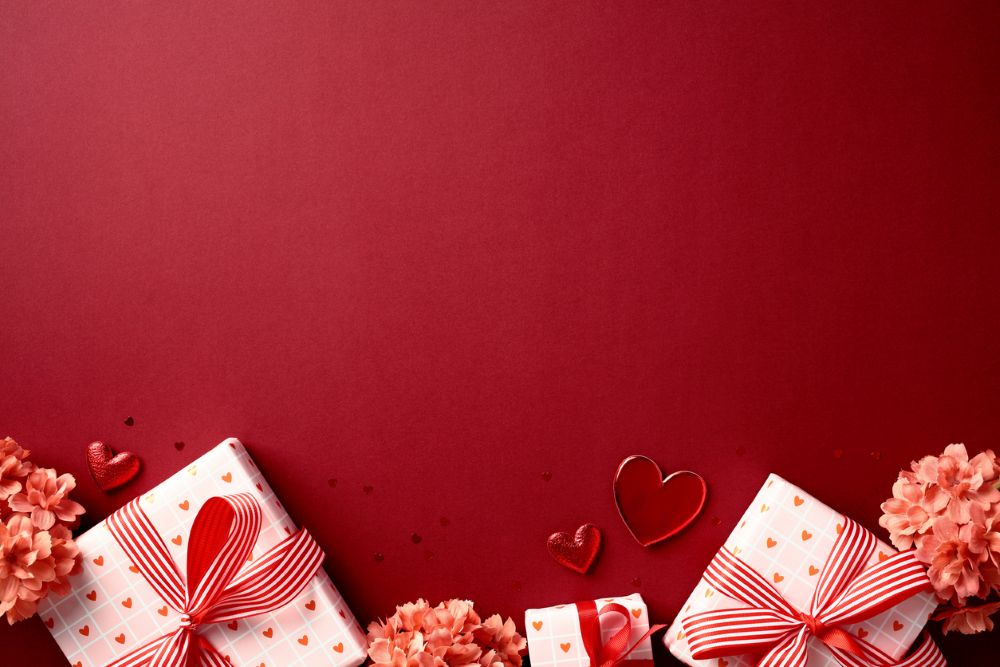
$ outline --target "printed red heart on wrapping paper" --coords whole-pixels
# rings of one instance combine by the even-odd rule
[[[87,461],[92,476],[98,487],[105,491],[108,491],[121,486],[132,480],[139,472],[141,465],[140,458],[131,452],[121,452],[116,455],[109,446],[101,442],[93,442],[87,448]]]
[[[586,573],[595,559],[600,549],[601,543],[601,532],[594,524],[584,524],[577,529],[574,535],[564,532],[557,532],[549,536],[547,544],[550,555],[560,564],[582,574]]]
[[[643,546],[649,546],[673,536],[691,523],[702,510],[707,496],[707,487],[703,477],[691,471],[678,471],[664,477],[658,465],[648,457],[635,455],[626,458],[619,467],[614,480],[614,494],[620,515],[635,539]]]

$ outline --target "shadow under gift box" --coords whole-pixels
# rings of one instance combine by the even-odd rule
[[[123,551],[103,521],[76,539],[83,561],[83,573],[71,578],[73,591],[64,598],[53,596],[41,602],[38,613],[73,666],[101,667],[178,628],[181,616],[162,600]],[[238,667],[264,664],[277,667],[325,665],[353,667],[366,660],[367,639],[322,566],[297,598],[278,610],[226,623],[203,625],[196,631]],[[298,530],[240,442],[233,438],[226,440],[141,497],[138,502],[155,527],[182,575],[186,575],[187,541],[195,515],[210,497],[245,493],[255,497],[261,508],[261,531],[251,554],[254,561]]]
[[[768,581],[786,601],[799,610],[807,610],[821,572],[843,528],[844,516],[777,475],[771,474],[725,543],[726,548]],[[904,657],[917,638],[937,604],[934,593],[921,592],[872,618],[858,623],[842,625],[843,629],[880,649],[896,660]],[[751,667],[757,663],[753,656],[737,656],[699,661],[693,657],[682,627],[683,619],[696,613],[746,606],[715,591],[703,577],[667,631],[663,641],[672,653],[685,664],[697,667]],[[807,659],[809,667],[842,667],[826,647],[814,638],[809,638]],[[878,541],[864,568],[870,567],[897,552],[883,541]]]

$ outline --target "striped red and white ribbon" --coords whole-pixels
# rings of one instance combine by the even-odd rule
[[[202,625],[229,621],[272,611],[282,607],[299,595],[318,570],[324,558],[323,552],[306,530],[300,530],[248,565],[248,561],[260,531],[261,509],[254,496],[243,493],[210,498],[196,516],[189,535],[186,580],[180,573],[159,533],[135,499],[109,517],[107,525],[115,539],[145,579],[168,606],[182,615],[177,628],[110,663],[107,667],[229,667],[231,663],[195,631]]]
[[[847,667],[944,667],[947,663],[937,647],[926,634],[916,650],[902,661],[894,661],[890,656],[867,641],[848,632],[842,626],[869,619],[921,592],[932,590],[924,567],[915,557],[913,551],[897,553],[866,569],[877,542],[875,536],[845,516],[840,534],[822,570],[807,612],[798,611],[782,597],[769,581],[724,547],[717,553],[704,574],[705,581],[721,594],[741,603],[746,607],[697,613],[683,619],[682,624],[693,658],[704,659],[751,654],[759,657],[755,664],[759,667],[806,667],[809,637],[821,641],[841,664]]]

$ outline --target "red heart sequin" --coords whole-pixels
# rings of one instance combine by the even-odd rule
[[[621,517],[636,540],[643,546],[649,546],[674,535],[690,524],[702,510],[707,496],[707,487],[703,478],[694,472],[678,471],[664,477],[658,465],[646,456],[630,456],[621,463],[614,481],[614,494]]]
[[[577,529],[574,535],[564,532],[557,532],[549,536],[547,543],[549,553],[560,564],[583,574],[588,570],[598,554],[601,544],[601,531],[592,524],[584,524]]]
[[[130,452],[122,452],[115,455],[110,447],[101,442],[92,442],[87,449],[87,461],[92,476],[98,487],[105,491],[108,491],[121,486],[132,480],[139,472],[141,465],[140,459],[134,454]]]

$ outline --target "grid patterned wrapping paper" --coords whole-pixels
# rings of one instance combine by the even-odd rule
[[[77,539],[83,561],[83,573],[72,578],[73,591],[63,599],[53,596],[41,602],[39,614],[74,667],[100,667],[177,628],[180,615],[168,608],[124,554],[103,521]],[[204,626],[198,631],[237,667],[285,667],[331,665],[338,667],[353,667],[366,660],[366,637],[325,571],[321,567],[299,597],[277,611],[231,622]],[[255,559],[288,537],[296,527],[238,439],[228,439],[141,497],[140,504],[163,539],[181,573],[186,573],[187,539],[193,520],[204,502],[211,497],[244,492],[255,496],[262,508],[262,528],[251,557]]]
[[[807,610],[820,572],[836,540],[842,515],[779,476],[772,473],[725,543],[729,550],[768,580],[791,605],[800,610]],[[917,638],[936,606],[933,593],[921,593],[869,620],[843,627],[897,659],[903,657]],[[715,591],[702,578],[663,638],[671,653],[686,664],[698,667],[751,667],[756,664],[751,656],[736,656],[723,659],[697,660],[692,657],[681,626],[682,619],[691,614],[718,609],[736,608],[744,605]],[[821,642],[810,638],[808,657],[809,667],[841,667]],[[896,552],[889,545],[879,540],[868,566]]]
[[[584,646],[577,609],[573,603],[538,609],[528,609],[525,613],[525,623],[531,667],[590,667],[590,660]],[[628,596],[595,599],[598,610],[607,603],[617,603],[627,608],[631,615],[631,632],[628,645],[630,647],[650,629],[647,607],[639,594],[633,594]],[[606,641],[624,626],[625,620],[618,614],[607,614],[600,617],[602,643]],[[647,661],[652,666],[652,647],[650,639],[646,637],[628,656],[626,661]]]

